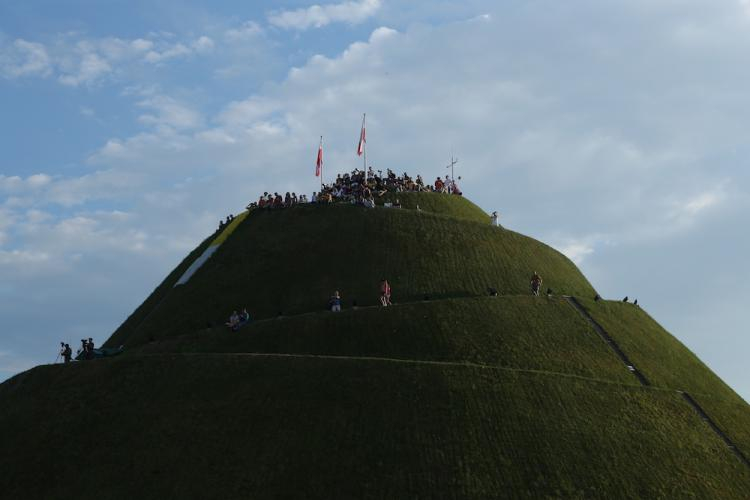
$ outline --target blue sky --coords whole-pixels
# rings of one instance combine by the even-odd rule
[[[237,211],[264,190],[311,192],[318,135],[325,134],[327,169],[342,171],[358,166],[355,150],[361,112],[368,112],[368,157],[378,167],[442,176],[452,148],[457,153],[465,193],[487,211],[500,210],[502,224],[556,246],[574,260],[605,297],[633,297],[748,400],[750,384],[744,372],[749,341],[743,312],[750,295],[748,215],[748,155],[750,0],[472,1],[461,2],[360,0],[314,4],[308,2],[48,1],[0,3],[0,318],[0,379],[54,358],[59,340],[105,339],[224,214]]]

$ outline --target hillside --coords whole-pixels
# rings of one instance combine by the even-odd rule
[[[166,278],[110,339],[108,345],[126,344],[126,352],[117,357],[73,364],[36,367],[0,385],[0,490],[2,498],[293,498],[340,499],[445,498],[747,498],[750,485],[750,407],[696,357],[643,310],[631,304],[591,300],[596,292],[576,267],[560,253],[529,237],[489,225],[480,209],[464,198],[429,193],[399,194],[402,210],[338,205],[252,211],[185,285],[172,287],[183,272],[220,234],[208,238]],[[247,306],[256,320],[233,333],[220,325],[231,310]],[[378,281],[385,275],[394,286],[394,307],[375,307]],[[537,270],[555,292],[552,297],[530,297],[527,280]],[[342,291],[345,309],[336,315],[324,309],[332,290]],[[638,369],[646,385],[623,362],[622,354]],[[576,295],[583,312],[562,295]],[[497,287],[499,297],[487,297],[487,286]],[[705,420],[688,398],[710,419]]]
[[[256,319],[324,310],[330,295],[338,289],[348,306],[355,299],[359,305],[374,305],[378,298],[378,285],[383,276],[390,281],[396,302],[422,300],[427,294],[431,299],[484,295],[489,286],[506,295],[527,293],[529,277],[536,270],[545,277],[545,284],[557,292],[593,296],[593,288],[573,264],[559,252],[539,242],[514,232],[491,227],[479,208],[462,198],[425,193],[399,193],[404,206],[420,204],[440,211],[434,212],[377,208],[372,210],[350,205],[315,206],[310,205],[275,211],[257,210],[250,214],[216,253],[186,284],[169,290],[157,309],[143,321],[127,321],[108,341],[108,346],[130,346],[224,322],[233,309],[248,307]],[[166,287],[178,279],[173,272],[161,287]],[[427,204],[425,198],[438,198]]]

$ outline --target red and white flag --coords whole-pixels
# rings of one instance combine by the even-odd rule
[[[357,155],[360,156],[363,154],[366,142],[365,114],[363,114],[363,118],[360,137],[358,146],[357,151]]]
[[[322,168],[323,164],[323,158],[322,139],[322,135],[321,137],[317,156],[316,167],[316,171],[315,176],[318,177],[321,175]]]

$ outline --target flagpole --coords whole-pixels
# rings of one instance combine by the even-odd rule
[[[366,151],[366,142],[367,144],[366,138],[363,145],[364,173],[365,171],[365,182],[367,182],[368,178],[367,168]],[[363,115],[363,123],[362,127],[364,131],[365,128],[366,113],[363,114]]]
[[[323,183],[323,162],[321,158],[320,167],[320,189],[319,196],[321,191],[322,193]],[[321,134],[320,139],[320,143],[319,150],[323,151],[322,150],[322,145],[323,137]]]

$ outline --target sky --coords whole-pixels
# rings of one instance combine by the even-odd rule
[[[240,210],[264,190],[312,193],[319,135],[324,135],[326,175],[359,167],[356,149],[362,113],[367,112],[368,163],[433,178],[444,173],[453,151],[465,195],[488,211],[499,210],[502,225],[553,245],[571,258],[605,298],[632,297],[749,402],[750,382],[744,371],[750,340],[743,312],[750,297],[749,158],[750,74],[750,0],[464,0],[354,0],[317,4],[304,1],[32,0],[0,4],[0,381],[37,364],[53,362],[60,341],[105,340],[189,251],[214,230],[220,218]]]

